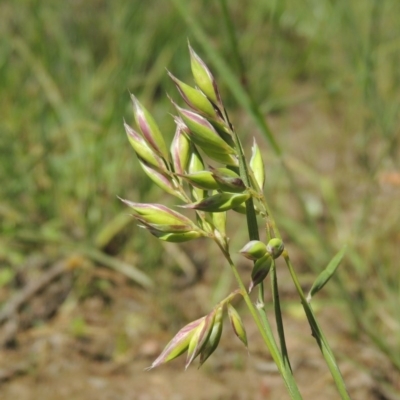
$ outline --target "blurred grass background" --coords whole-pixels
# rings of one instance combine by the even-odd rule
[[[142,201],[163,202],[162,193],[144,178],[123,131],[122,120],[133,121],[128,91],[135,94],[151,111],[169,139],[173,133],[172,108],[164,93],[175,94],[173,86],[166,77],[165,67],[184,81],[191,82],[187,39],[210,66],[220,84],[224,100],[238,131],[249,140],[255,135],[264,148],[267,170],[267,194],[305,277],[321,269],[344,243],[349,243],[349,250],[335,282],[328,291],[330,300],[343,304],[353,328],[354,339],[363,331],[386,354],[396,368],[400,370],[400,230],[399,112],[400,108],[400,3],[396,0],[284,0],[243,2],[238,0],[218,1],[97,0],[58,2],[19,0],[0,3],[0,162],[0,286],[13,285],[16,270],[33,254],[46,254],[53,260],[79,249],[95,261],[122,269],[143,286],[149,286],[161,267],[163,247],[145,235],[139,235],[116,196]],[[266,118],[280,150],[276,151],[260,129],[254,111]],[[243,107],[243,92],[255,107]],[[233,26],[237,41],[232,40],[229,24]],[[228,20],[223,6],[228,4]],[[225,68],[236,77],[233,81]]]

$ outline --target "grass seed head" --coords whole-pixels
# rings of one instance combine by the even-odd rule
[[[146,369],[148,370],[152,369],[156,367],[174,359],[184,353],[188,348],[193,335],[198,327],[203,321],[205,317],[203,317],[188,324],[179,331],[167,345],[159,356],[152,364],[152,365]]]

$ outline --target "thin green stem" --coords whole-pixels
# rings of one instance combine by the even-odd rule
[[[270,272],[271,280],[271,284],[273,303],[274,307],[277,326],[278,335],[280,340],[280,344],[283,361],[288,369],[292,370],[287,349],[286,343],[283,323],[280,302],[278,287],[278,281],[275,261],[274,261]]]
[[[289,391],[293,398],[301,398],[298,388],[291,369],[285,340],[284,329],[282,319],[282,314],[276,280],[276,285],[274,293],[274,302],[275,316],[278,327],[278,334],[280,339],[281,349],[280,354],[268,320],[264,304],[264,288],[263,283],[259,283],[259,301],[257,308],[264,331],[264,333],[269,340],[269,346],[273,346],[275,352],[278,352],[282,366],[280,370]],[[251,187],[251,181],[249,171],[241,142],[230,121],[226,110],[223,110],[225,121],[230,128],[239,157],[239,165],[240,175],[246,187]],[[246,213],[249,236],[249,240],[259,240],[259,234],[257,221],[252,196],[246,203]]]
[[[232,260],[229,253],[217,243],[222,251],[230,266],[241,291],[242,295],[247,306],[268,349],[282,377],[290,395],[292,400],[302,400],[302,398],[291,370],[287,366],[280,353],[267,319],[265,313],[259,310],[260,305],[257,305],[257,307],[253,304],[235,265]]]
[[[258,294],[257,309],[262,323],[265,330],[269,336],[271,341],[275,347],[277,352],[279,353],[279,349],[276,343],[276,341],[272,333],[272,329],[269,323],[266,312],[265,303],[264,290],[264,286],[263,282],[258,285],[259,292],[258,290]],[[282,359],[282,364],[283,362],[283,357]]]
[[[342,376],[332,351],[324,334],[317,321],[310,305],[306,300],[305,296],[290,260],[287,250],[286,249],[283,253],[284,258],[289,269],[291,276],[301,300],[301,302],[314,336],[329,368],[342,399],[350,399]],[[281,239],[281,235],[273,217],[272,213],[264,196],[261,196],[260,201],[268,217],[268,223],[274,231],[276,236]],[[274,294],[274,306],[277,298],[279,302],[279,297]],[[279,334],[279,323],[277,319],[278,329]],[[277,292],[278,286],[276,282],[276,290]]]
[[[315,338],[320,349],[323,355],[334,380],[342,399],[347,400],[351,399],[348,393],[342,376],[332,351],[325,336],[322,331],[316,319],[310,304],[307,301],[292,264],[289,257],[288,253],[285,249],[282,254],[284,258],[296,288],[301,300],[301,302],[311,328],[313,337]]]

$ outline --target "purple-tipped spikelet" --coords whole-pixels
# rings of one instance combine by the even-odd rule
[[[215,310],[209,314],[203,320],[196,329],[191,339],[189,344],[186,362],[185,369],[187,369],[194,359],[199,355],[208,339],[210,335],[213,326],[215,315]]]
[[[142,160],[139,160],[140,165],[147,176],[158,186],[166,192],[172,195],[181,199],[181,200],[185,200],[181,193],[176,189],[174,184],[170,176],[152,167],[148,164]]]
[[[168,225],[187,226],[193,228],[195,225],[190,219],[183,215],[161,204],[151,203],[139,203],[128,201],[130,200],[121,199],[124,203],[132,209],[135,217],[140,218],[141,222],[149,224]]]
[[[253,288],[264,280],[268,274],[273,263],[273,260],[270,254],[266,253],[266,254],[255,262],[254,266],[252,271],[251,278],[252,279],[249,287],[249,293],[251,292]]]
[[[199,88],[208,98],[211,102],[219,106],[222,104],[221,99],[215,78],[214,78],[209,69],[202,59],[197,55],[190,45],[189,46],[190,55],[191,61],[191,65],[192,73],[196,83]]]
[[[134,130],[134,129],[124,122],[124,126],[130,143],[135,151],[138,157],[149,165],[156,168],[163,170],[165,169],[165,164],[162,158],[153,150],[139,133]]]
[[[154,119],[151,115],[143,106],[137,99],[134,95],[131,95],[133,106],[135,120],[143,136],[148,143],[160,156],[166,160],[168,160],[169,156],[165,142],[163,137]]]
[[[186,104],[194,110],[203,114],[210,118],[214,119],[218,118],[216,112],[212,104],[202,92],[186,84],[178,79],[168,71],[168,74],[175,84],[179,92]]]
[[[161,240],[171,242],[185,242],[205,236],[207,234],[203,231],[188,218],[181,214],[176,212],[161,204],[156,204],[136,203],[120,199],[126,204],[133,209],[134,213],[133,215],[138,222],[140,227],[147,229],[151,234]]]
[[[191,110],[184,109],[176,105],[177,110],[184,123],[190,130],[186,133],[192,141],[207,153],[207,152],[225,154],[235,154],[235,150],[224,141],[219,135],[211,123],[207,119]]]
[[[223,305],[215,309],[215,315],[211,331],[209,336],[202,349],[200,353],[200,366],[204,364],[204,363],[211,355],[215,351],[218,346],[222,334],[223,326],[223,319],[224,309]]]
[[[188,348],[193,335],[200,324],[204,321],[205,317],[203,317],[190,323],[181,329],[173,338],[167,345],[157,359],[145,370],[150,370],[163,364],[174,359],[185,352]]]
[[[170,151],[174,169],[175,172],[179,174],[184,174],[188,164],[190,158],[191,152],[191,144],[186,135],[182,131],[184,125],[182,121],[182,123],[177,123],[175,134],[173,140],[171,144]]]

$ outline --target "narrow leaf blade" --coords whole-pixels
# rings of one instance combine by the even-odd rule
[[[335,272],[340,263],[343,258],[347,248],[346,244],[331,260],[328,265],[318,276],[314,282],[311,288],[307,297],[307,302],[310,302],[313,296],[324,287],[327,282],[328,282]]]

